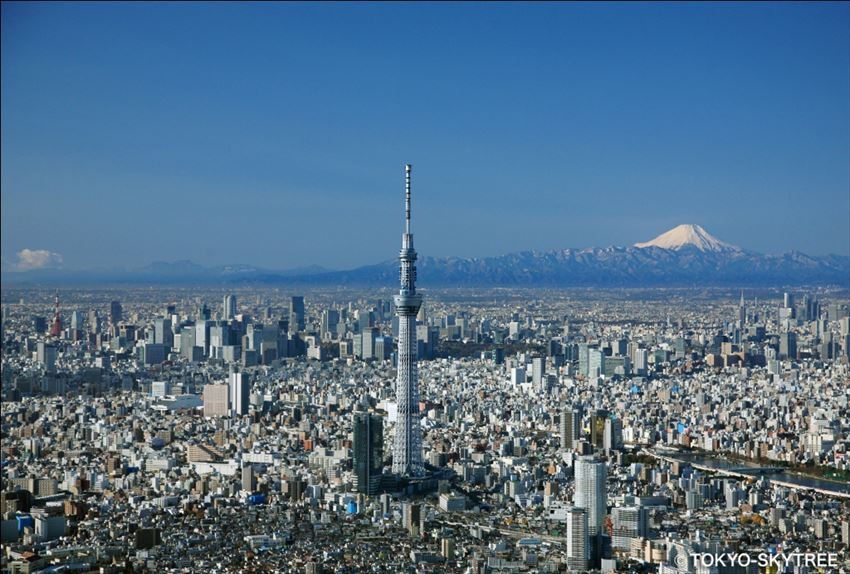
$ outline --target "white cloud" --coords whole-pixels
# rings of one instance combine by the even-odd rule
[[[63,263],[63,258],[60,254],[46,250],[33,250],[25,248],[17,253],[18,260],[14,268],[19,271],[25,271],[37,269],[61,267]]]

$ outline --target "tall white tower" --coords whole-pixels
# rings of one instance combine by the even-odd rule
[[[421,429],[420,425],[416,336],[416,316],[422,303],[422,297],[415,292],[416,269],[415,264],[417,257],[413,244],[413,236],[410,231],[411,192],[410,183],[412,166],[408,163],[405,168],[405,231],[402,238],[402,247],[399,254],[400,264],[400,292],[394,298],[399,324],[398,347],[398,371],[396,393],[398,407],[395,439],[394,443],[392,472],[400,475],[417,476],[424,474],[421,450]]]

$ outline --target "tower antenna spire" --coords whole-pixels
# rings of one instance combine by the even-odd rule
[[[405,233],[410,234],[411,204],[411,176],[412,164],[406,164],[405,169],[405,217],[406,215],[405,224]]]

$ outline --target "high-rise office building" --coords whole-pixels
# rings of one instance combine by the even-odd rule
[[[158,318],[154,320],[154,343],[158,344],[162,344],[169,348],[173,347],[173,332],[171,319],[167,318]]]
[[[419,532],[419,528],[421,521],[421,508],[420,504],[408,501],[402,502],[402,525],[409,533],[414,534]]]
[[[527,377],[525,369],[519,367],[515,367],[511,369],[510,380],[512,386],[517,386],[526,382]]]
[[[203,355],[203,351],[202,347],[196,345],[196,325],[190,324],[182,326],[180,331],[179,352],[186,360],[196,362],[202,360]]]
[[[572,449],[574,442],[580,438],[580,433],[581,413],[576,409],[568,408],[561,412],[560,424],[561,448]]]
[[[57,349],[55,345],[40,340],[37,345],[36,355],[38,363],[44,366],[47,372],[54,372],[57,355]]]
[[[611,414],[609,411],[600,409],[595,411],[590,418],[590,441],[593,446],[600,449],[604,448],[604,437],[606,421],[610,418]]]
[[[546,358],[541,356],[532,358],[532,376],[533,388],[538,391],[542,390],[545,376]]]
[[[340,319],[339,311],[332,309],[326,309],[322,311],[321,326],[321,330],[320,332],[323,340],[327,339],[335,339],[338,333],[337,329]]]
[[[236,314],[236,296],[232,294],[229,294],[224,297],[223,304],[223,320],[229,320],[234,318]]]
[[[623,356],[627,354],[628,344],[628,340],[624,338],[616,340],[612,342],[612,354],[615,356]]]
[[[738,310],[738,326],[741,328],[745,328],[747,321],[747,309],[745,305],[744,294],[742,289]]]
[[[398,346],[398,370],[396,390],[397,398],[397,417],[392,469],[394,473],[411,476],[417,476],[424,473],[421,449],[421,430],[419,416],[419,404],[416,331],[416,317],[422,302],[422,296],[416,293],[415,287],[417,255],[413,243],[413,236],[410,229],[411,195],[410,181],[411,173],[411,165],[407,164],[405,172],[405,226],[400,253],[400,292],[394,298],[399,323]]]
[[[211,312],[209,308],[206,303],[202,303],[198,308],[197,315],[197,320],[201,321],[211,320]]]
[[[209,326],[209,355],[220,359],[222,355],[222,348],[231,345],[231,330],[229,324],[225,322],[219,322]]]
[[[375,355],[375,344],[376,340],[379,335],[379,328],[371,327],[366,329],[360,334],[361,340],[361,359],[373,359]]]
[[[248,374],[239,372],[232,372],[229,379],[230,385],[230,411],[232,416],[236,417],[248,414],[249,410],[250,388],[250,378]]]
[[[290,328],[298,331],[302,331],[306,329],[305,318],[304,296],[292,296],[290,300],[289,311],[289,320]]]
[[[47,328],[47,322],[46,317],[40,316],[33,316],[32,320],[33,322],[33,327],[34,331],[38,334],[42,334],[46,332]]]
[[[112,326],[116,326],[122,321],[123,317],[123,310],[120,301],[111,301],[110,306],[109,321]]]
[[[253,464],[249,463],[243,463],[242,467],[241,476],[241,480],[242,490],[248,492],[253,492],[255,483],[254,471]]]
[[[83,331],[83,326],[84,320],[83,315],[80,311],[76,310],[71,313],[71,317],[70,326],[72,331]]]
[[[584,376],[588,376],[589,370],[589,354],[590,348],[587,343],[579,343],[578,348],[578,366],[579,374]]]
[[[603,448],[606,450],[614,450],[622,448],[623,444],[623,435],[622,420],[610,416],[605,419],[603,434]]]
[[[605,356],[601,349],[590,348],[588,351],[588,370],[587,375],[591,380],[605,373]]]
[[[374,352],[374,358],[377,360],[382,361],[390,359],[393,351],[393,341],[392,337],[386,336],[380,336],[375,339]]]
[[[643,348],[636,348],[634,351],[634,368],[637,375],[642,376],[646,375],[648,370],[648,350]]]
[[[792,332],[785,332],[780,334],[779,341],[779,354],[781,358],[797,359],[797,347],[796,334]]]
[[[88,329],[90,333],[95,333],[95,334],[100,332],[100,319],[98,313],[96,309],[90,309],[88,315]]]
[[[355,414],[354,421],[354,468],[357,479],[357,491],[364,494],[371,495],[379,494],[381,487],[381,477],[383,466],[383,418],[378,415],[360,412]]]
[[[212,321],[200,320],[195,325],[195,345],[202,348],[204,355],[208,355],[210,347],[210,332]]]
[[[265,328],[263,324],[259,323],[252,323],[247,325],[245,339],[246,343],[243,343],[243,351],[247,350],[251,350],[261,353],[261,345],[264,339],[264,334]]]

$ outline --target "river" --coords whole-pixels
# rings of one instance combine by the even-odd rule
[[[741,474],[752,474],[756,479],[760,476],[759,471],[764,468],[771,468],[752,462],[726,459],[713,455],[700,453],[660,450],[661,451],[651,450],[650,454],[669,459],[700,466],[720,472],[735,472]],[[829,494],[833,494],[843,497],[850,497],[850,482],[843,482],[805,476],[786,471],[768,473],[763,475],[772,482],[779,483],[784,486],[800,489],[814,489]]]

